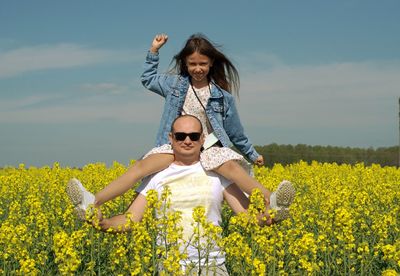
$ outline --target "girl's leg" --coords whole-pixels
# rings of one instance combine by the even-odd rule
[[[272,193],[268,190],[261,184],[249,175],[246,172],[237,162],[231,160],[226,162],[214,170],[216,172],[235,183],[239,186],[240,189],[250,195],[254,188],[259,188],[264,195],[266,203],[271,208],[276,210],[277,212],[273,220],[276,222],[281,221],[289,217],[289,207],[292,203],[294,199],[295,195],[295,190],[293,186],[289,181],[285,180],[281,182],[278,186],[277,190]]]
[[[86,212],[89,206],[92,204],[97,208],[101,205],[110,200],[127,192],[133,185],[144,177],[160,171],[168,167],[174,161],[174,155],[166,153],[154,153],[142,160],[138,161],[121,176],[109,184],[95,195],[86,190],[80,181],[74,178],[69,181],[66,188],[66,191],[71,201],[75,206],[75,212],[79,219],[86,220]]]
[[[166,168],[174,161],[174,157],[172,154],[162,153],[156,153],[150,155],[144,159],[138,161],[131,167],[121,176],[109,184],[95,195],[95,200],[94,205],[98,207],[106,202],[115,198],[123,194],[133,187],[135,183],[139,181],[143,178],[147,176],[160,171]]]
[[[260,189],[260,191],[264,194],[266,202],[269,202],[269,197],[270,199],[271,192],[247,173],[244,168],[235,161],[230,160],[213,170],[217,173],[223,176],[229,180],[237,184],[241,190],[248,194],[251,194],[252,190],[256,188]]]

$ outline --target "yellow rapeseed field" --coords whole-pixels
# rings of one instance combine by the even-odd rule
[[[226,266],[232,275],[400,275],[400,169],[392,167],[326,164],[302,162],[286,166],[276,165],[272,168],[255,168],[255,174],[258,180],[271,191],[284,179],[292,181],[298,193],[291,208],[292,218],[270,227],[259,227],[255,222],[256,213],[263,208],[263,202],[258,192],[251,195],[252,204],[248,215],[234,216],[228,207],[224,206],[222,228],[216,227],[204,220],[204,209],[198,208],[193,212],[196,234],[194,240],[203,248],[216,239],[226,254]],[[111,167],[101,164],[89,164],[82,168],[65,168],[56,163],[51,166],[39,168],[21,166],[0,169],[0,273],[4,275],[98,274],[109,275],[152,275],[162,266],[164,275],[180,275],[179,259],[185,258],[185,253],[179,251],[181,231],[177,223],[180,218],[179,214],[166,213],[159,219],[154,219],[154,212],[163,208],[154,193],[148,199],[151,206],[146,213],[142,223],[132,223],[133,232],[121,234],[104,233],[76,219],[65,191],[65,185],[72,176],[80,179],[90,191],[96,192],[126,171],[127,167],[115,162]],[[132,191],[101,207],[106,216],[124,212],[135,193]],[[168,190],[161,200],[168,205]],[[163,243],[156,243],[157,237],[162,237]]]

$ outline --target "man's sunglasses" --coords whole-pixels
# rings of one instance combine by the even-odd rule
[[[198,141],[200,138],[201,137],[201,133],[197,132],[188,133],[180,132],[176,132],[174,133],[173,133],[175,140],[180,141],[184,141],[189,135],[190,140],[193,141]]]

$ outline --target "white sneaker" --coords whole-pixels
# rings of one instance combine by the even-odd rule
[[[278,222],[288,218],[290,215],[289,211],[289,207],[292,203],[294,199],[295,195],[295,189],[290,181],[284,180],[278,185],[278,186],[277,190],[271,193],[270,200],[270,205],[271,209],[273,209],[277,211],[275,217],[274,216],[274,221]]]
[[[95,198],[95,196],[91,193],[85,189],[85,188],[79,180],[75,178],[72,178],[68,183],[66,189],[67,194],[74,205],[76,214],[80,220],[86,220],[86,211],[88,208],[90,204],[94,204]]]

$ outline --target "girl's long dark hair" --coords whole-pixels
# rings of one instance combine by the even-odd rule
[[[203,34],[198,33],[190,36],[185,45],[179,53],[175,55],[172,61],[174,64],[172,70],[182,75],[188,76],[189,74],[186,65],[186,58],[195,52],[197,52],[210,58],[213,63],[208,76],[214,82],[223,89],[233,94],[238,96],[240,83],[238,71],[232,63],[222,52],[218,50],[219,46],[213,43]]]

